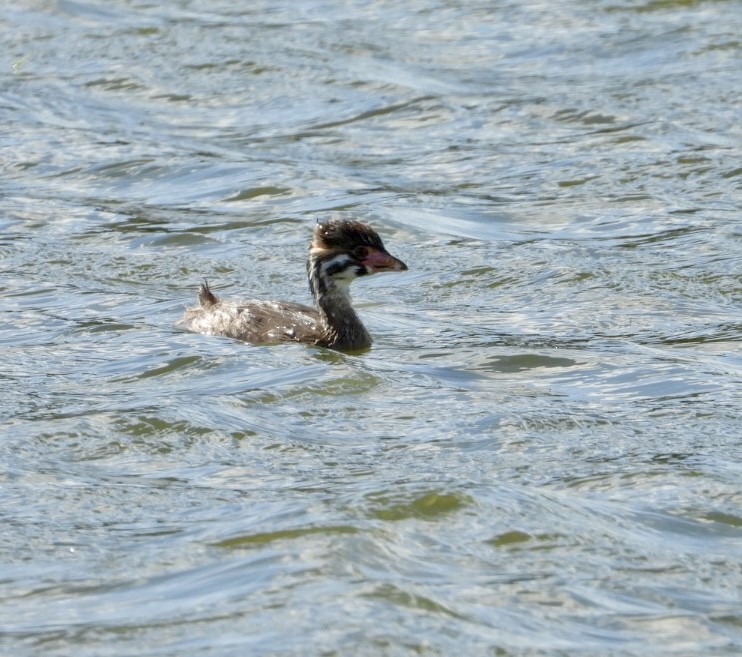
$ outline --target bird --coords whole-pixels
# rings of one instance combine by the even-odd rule
[[[206,281],[199,287],[198,306],[186,309],[184,316],[176,325],[194,333],[225,336],[255,344],[273,344],[285,342],[295,342],[324,347],[343,352],[361,352],[369,349],[373,340],[352,306],[349,287],[356,278],[383,272],[407,271],[408,267],[404,262],[388,253],[378,233],[368,224],[348,219],[330,219],[316,223],[310,245],[306,267],[308,280],[315,307],[291,302],[255,300],[237,301],[221,299],[215,295]]]

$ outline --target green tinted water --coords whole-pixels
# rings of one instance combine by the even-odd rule
[[[742,247],[739,151],[740,13],[736,2],[458,3],[445,2],[253,3],[249,8],[195,0],[176,3],[21,2],[3,9],[0,236],[2,535],[1,646],[6,654],[99,655],[735,655],[742,651],[740,465]],[[308,301],[303,260],[314,219],[331,211],[368,219],[411,271],[357,282],[353,297],[376,342],[369,354],[351,356],[295,345],[256,347],[172,330],[203,277],[226,295]]]

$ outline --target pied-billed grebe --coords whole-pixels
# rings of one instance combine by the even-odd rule
[[[327,347],[342,351],[357,351],[369,348],[372,342],[371,337],[352,307],[349,286],[356,277],[387,271],[405,271],[408,266],[387,252],[378,234],[369,226],[358,221],[344,220],[329,220],[316,225],[309,249],[307,273],[316,308],[290,302],[253,300],[245,301],[220,300],[205,283],[201,286],[198,297],[199,307],[187,309],[178,326],[197,333],[227,336],[253,343],[299,342]]]

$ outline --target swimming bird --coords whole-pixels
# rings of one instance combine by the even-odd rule
[[[240,301],[222,300],[213,293],[206,281],[201,285],[198,295],[199,306],[187,309],[178,326],[197,333],[226,336],[257,344],[297,342],[326,347],[340,351],[349,352],[367,350],[372,344],[371,336],[352,307],[349,286],[356,278],[381,272],[407,270],[405,263],[387,252],[377,232],[367,224],[358,221],[332,219],[317,224],[314,230],[306,266],[309,285],[316,307],[291,302],[254,300]]]

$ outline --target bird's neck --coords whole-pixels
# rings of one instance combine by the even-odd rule
[[[371,337],[353,308],[349,291],[349,282],[332,280],[320,276],[319,270],[310,265],[309,270],[310,287],[321,317],[325,326],[325,337],[322,342],[333,348],[351,351],[367,349],[371,344]]]

